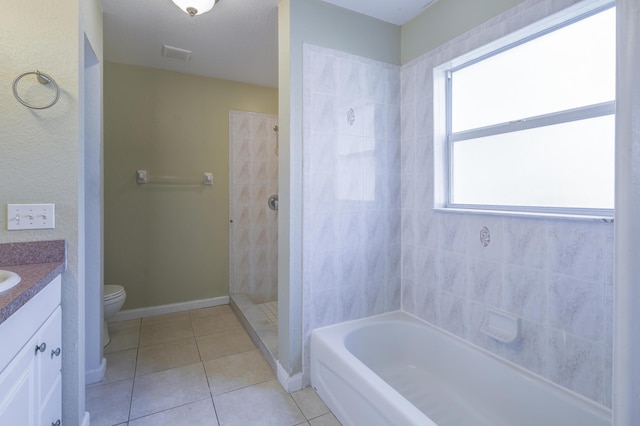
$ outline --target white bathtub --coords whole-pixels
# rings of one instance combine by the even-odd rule
[[[313,330],[311,337],[311,384],[344,426],[407,425],[440,426],[598,426],[611,425],[611,411],[524,370],[404,312],[394,312]]]

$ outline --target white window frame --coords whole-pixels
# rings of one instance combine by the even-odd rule
[[[443,148],[436,160],[435,170],[436,182],[440,181],[444,184],[435,190],[435,206],[436,210],[455,211],[468,211],[519,215],[552,216],[604,219],[609,222],[613,217],[613,209],[568,208],[554,207],[471,204],[452,203],[452,147],[455,142],[569,122],[615,114],[615,100],[538,116],[452,133],[452,97],[451,74],[456,71],[574,23],[615,6],[615,2],[610,0],[596,0],[572,7],[474,51],[434,68],[434,81],[435,141],[441,140]],[[442,164],[438,164],[438,158],[442,158]]]

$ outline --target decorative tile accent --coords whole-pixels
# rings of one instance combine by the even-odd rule
[[[347,121],[351,127],[354,124],[355,120],[355,111],[352,109],[354,108],[350,108],[347,112],[346,118],[347,116]]]
[[[491,237],[489,229],[485,226],[483,226],[483,227],[480,231],[480,241],[483,247],[488,247],[491,241]]]

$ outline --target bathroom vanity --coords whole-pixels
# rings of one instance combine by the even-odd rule
[[[38,256],[34,251],[29,257],[19,256],[7,257],[7,245],[0,244],[0,269],[13,271],[21,277],[21,282],[14,287],[0,294],[0,425],[22,425],[27,426],[44,425],[60,426],[62,415],[61,392],[61,362],[63,354],[61,324],[61,274],[64,269],[64,242],[48,242],[62,244],[62,259]],[[12,244],[23,250],[24,245]],[[15,254],[15,246],[11,252]]]

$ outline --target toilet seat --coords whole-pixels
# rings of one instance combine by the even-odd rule
[[[117,285],[105,285],[104,288],[104,294],[103,299],[105,302],[120,298],[125,294],[125,290],[124,290],[123,286]]]
[[[110,340],[109,331],[107,326],[107,322],[114,317],[115,314],[118,313],[125,303],[126,295],[124,287],[120,285],[104,285],[103,294],[103,320],[101,342],[103,347],[109,344]]]

